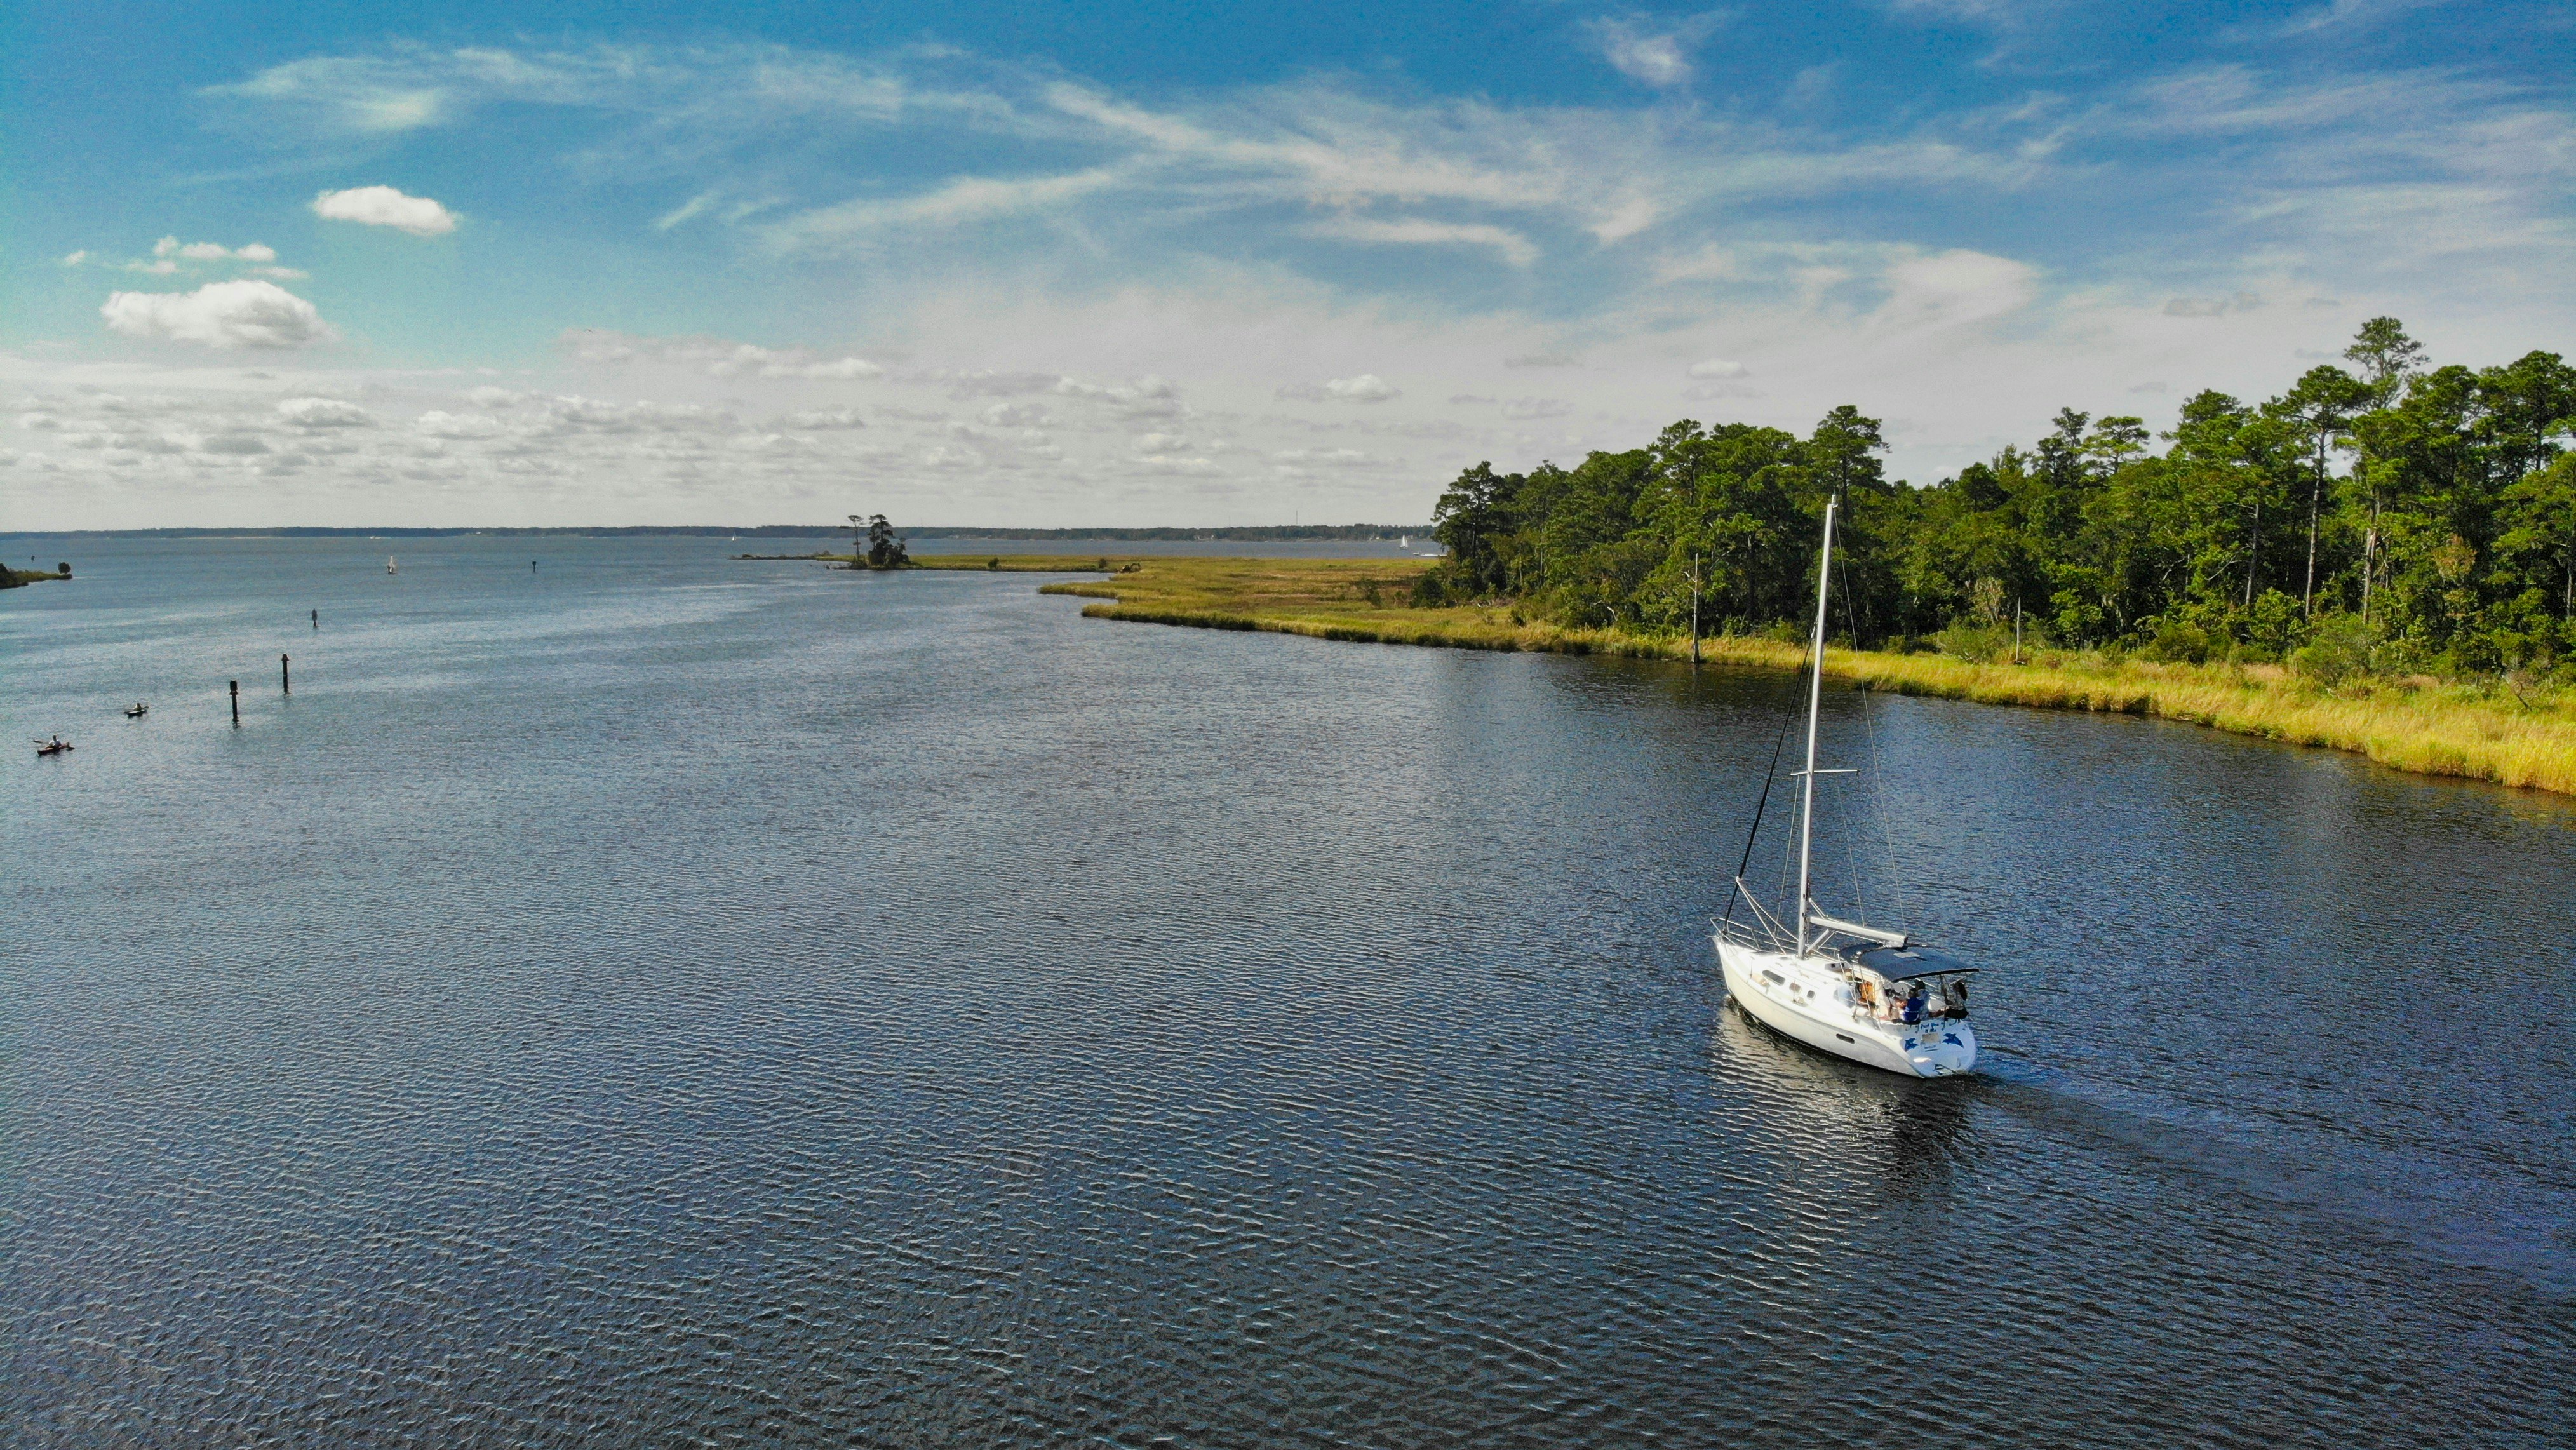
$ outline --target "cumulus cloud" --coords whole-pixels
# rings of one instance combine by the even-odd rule
[[[558,346],[585,363],[671,362],[696,366],[715,378],[755,377],[777,379],[852,380],[880,378],[888,373],[884,366],[853,355],[827,359],[806,348],[775,349],[708,336],[656,337],[630,335],[606,329],[572,328],[559,335]]]
[[[802,430],[838,430],[862,428],[866,426],[856,410],[847,408],[799,411],[786,414],[778,420],[781,426]]]
[[[1131,448],[1138,454],[1172,454],[1187,451],[1190,447],[1190,440],[1184,435],[1156,432],[1150,432],[1136,436],[1131,441]]]
[[[1001,427],[1038,428],[1049,426],[1055,421],[1053,416],[1043,405],[1020,403],[996,403],[985,409],[980,419],[989,426]]]
[[[414,430],[425,437],[444,439],[485,439],[498,436],[503,429],[497,421],[487,416],[476,414],[454,414],[441,410],[423,412],[415,421]]]
[[[60,264],[66,267],[78,267],[88,260],[90,254],[85,249],[72,252],[63,257]]]
[[[311,204],[311,210],[322,218],[396,229],[415,236],[428,237],[454,232],[458,219],[449,209],[431,198],[410,196],[391,186],[377,185],[319,192]]]
[[[218,347],[292,348],[337,337],[311,303],[266,280],[238,280],[210,283],[190,293],[113,292],[100,310],[109,329],[129,336],[177,340]]]
[[[213,261],[233,259],[270,264],[276,260],[277,252],[262,243],[253,242],[236,249],[209,242],[181,243],[176,236],[165,236],[154,245],[153,256],[166,260],[174,257],[194,261]]]
[[[1362,403],[1381,403],[1401,396],[1401,390],[1373,374],[1361,374],[1355,377],[1328,380],[1320,384],[1291,385],[1277,389],[1277,397],[1313,401],[1342,401]]]
[[[1741,362],[1719,359],[1709,359],[1692,364],[1687,370],[1687,376],[1696,379],[1731,379],[1747,376],[1749,371]]]
[[[342,400],[316,397],[284,399],[276,405],[276,411],[284,421],[296,427],[308,429],[371,427],[375,420],[367,410]]]
[[[1147,374],[1123,384],[1100,385],[1084,383],[1069,376],[1059,377],[1049,390],[1056,394],[1105,404],[1113,411],[1130,419],[1179,416],[1183,412],[1178,386],[1162,376]]]
[[[1503,366],[1514,369],[1531,368],[1556,368],[1581,366],[1575,355],[1559,352],[1514,355],[1503,360]]]

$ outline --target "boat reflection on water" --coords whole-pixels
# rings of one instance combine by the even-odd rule
[[[1912,1202],[1944,1193],[1977,1153],[1969,1119],[1988,1085],[1978,1076],[1912,1080],[1818,1053],[1741,1011],[1712,1014],[1711,1070],[1739,1086],[1758,1089],[1780,1132],[1811,1148],[1813,1171],[1848,1175],[1843,1188],[1853,1201]]]

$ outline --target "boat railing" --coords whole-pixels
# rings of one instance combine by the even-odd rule
[[[1783,950],[1792,940],[1791,932],[1766,910],[1739,876],[1735,883],[1740,897],[1755,915],[1755,922],[1739,923],[1729,918],[1715,924],[1719,935],[1739,945],[1762,950]]]

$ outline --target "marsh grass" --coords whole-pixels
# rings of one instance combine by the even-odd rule
[[[2123,713],[2192,722],[2227,732],[2350,751],[2397,769],[2576,794],[2576,696],[2502,683],[2445,684],[2427,679],[2346,681],[2332,687],[2272,666],[2151,662],[2096,653],[2048,651],[1978,663],[1949,656],[1829,649],[1826,672],[1868,688],[1921,696],[2046,708]],[[1050,584],[1040,591],[1106,600],[1083,609],[1088,617],[1195,627],[1282,632],[1346,641],[1682,659],[1689,654],[1685,639],[1527,622],[1505,604],[1414,609],[1397,602],[1428,561],[1112,557],[1116,578]],[[1794,669],[1805,663],[1801,645],[1777,637],[1718,637],[1702,641],[1703,659],[1715,665]],[[981,555],[945,567],[981,567]],[[1064,572],[1069,561],[1054,558],[1045,567]]]
[[[982,572],[1111,573],[1134,569],[1141,561],[1114,557],[1104,559],[1097,556],[972,554],[913,556],[909,562],[911,567],[922,569]]]

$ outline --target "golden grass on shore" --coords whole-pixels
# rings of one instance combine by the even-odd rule
[[[1035,555],[975,554],[971,555],[914,555],[910,560],[912,567],[935,570],[990,572],[1102,573],[1114,572],[1138,561],[1115,556],[1039,554]]]
[[[1016,555],[974,554],[914,556],[908,560],[908,567],[931,570],[993,572],[1110,573],[1133,561],[1095,555]],[[738,561],[811,561],[847,567],[855,558],[849,553],[815,552],[791,555],[738,554],[731,557]]]
[[[2327,691],[2276,667],[2109,662],[2096,655],[2048,652],[2022,665],[1836,649],[1827,652],[1826,673],[1872,689],[1998,704],[2125,713],[2186,721],[2233,733],[2350,751],[2398,769],[2576,795],[2576,698],[2567,693],[2517,692],[2503,685],[2378,681]],[[1684,659],[1685,639],[1527,622],[1507,607],[1409,608],[1408,590],[1428,561],[1110,557],[1111,579],[1050,584],[1040,591],[1109,600],[1083,609],[1087,617],[1198,627],[1283,632],[1349,641]],[[1703,658],[1712,664],[1794,669],[1805,662],[1800,645],[1769,638],[1722,637],[1702,641]],[[1044,567],[1060,572],[1080,565],[1050,557]],[[940,567],[984,567],[981,555]]]

